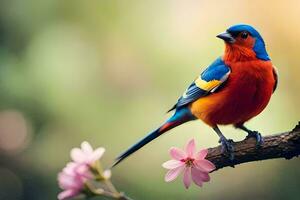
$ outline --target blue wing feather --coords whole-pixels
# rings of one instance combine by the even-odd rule
[[[223,59],[219,58],[211,64],[206,70],[201,73],[201,79],[207,81],[217,80],[221,80],[223,76],[229,72],[230,70],[231,69],[227,66],[225,64],[222,60]]]
[[[230,68],[226,65],[225,64],[221,58],[217,58],[206,70],[204,70],[198,78],[202,80],[207,82],[215,80],[222,81],[222,83],[226,80],[230,72]],[[198,86],[194,81],[188,88],[183,95],[179,98],[177,102],[168,112],[174,109],[176,109],[189,104],[189,103],[193,102],[202,97],[209,95],[212,91],[208,91]]]

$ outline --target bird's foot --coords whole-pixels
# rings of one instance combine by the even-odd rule
[[[261,134],[257,131],[250,131],[252,132],[248,132],[248,134],[245,139],[251,138],[255,138],[256,140],[256,146],[259,147],[263,144],[264,140],[263,142],[263,138]]]
[[[219,140],[219,142],[222,146],[221,152],[226,155],[228,156],[231,161],[234,160],[234,145],[233,145],[234,143],[232,139],[226,139],[225,137],[221,137]]]

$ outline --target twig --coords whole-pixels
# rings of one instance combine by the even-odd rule
[[[121,197],[120,195],[119,200],[133,200],[131,198],[127,196],[123,193],[121,193]]]
[[[264,142],[258,149],[256,146],[256,141],[253,137],[239,142],[234,142],[234,160],[230,161],[228,157],[224,156],[221,151],[221,146],[216,147],[208,149],[209,151],[207,158],[209,160],[215,164],[217,170],[228,166],[232,166],[243,163],[255,161],[271,159],[276,158],[283,158],[290,159],[296,156],[300,156],[300,121],[297,126],[291,131],[275,135],[267,136],[263,138]]]

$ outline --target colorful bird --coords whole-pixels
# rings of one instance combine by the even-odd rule
[[[174,115],[167,120],[163,125],[156,129],[119,156],[117,158],[114,166],[133,153],[151,141],[169,130],[186,122],[199,119],[211,127],[218,134],[224,154],[228,155],[231,160],[234,159],[234,154],[233,141],[224,136],[217,125],[231,125],[248,133],[248,137],[255,137],[258,145],[262,143],[262,137],[259,132],[250,130],[244,126],[245,122],[256,116],[264,110],[277,86],[277,72],[270,59],[266,50],[264,41],[259,32],[250,25],[243,24],[239,24],[230,27],[224,32],[216,36],[225,41],[225,52],[223,56],[218,58],[194,80],[177,102],[169,111],[175,110]]]

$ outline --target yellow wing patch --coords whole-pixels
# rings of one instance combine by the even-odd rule
[[[196,79],[195,82],[196,86],[204,90],[209,91],[210,91],[219,86],[222,82],[223,81],[216,80],[208,81],[208,82],[204,80],[203,81],[200,77]]]

